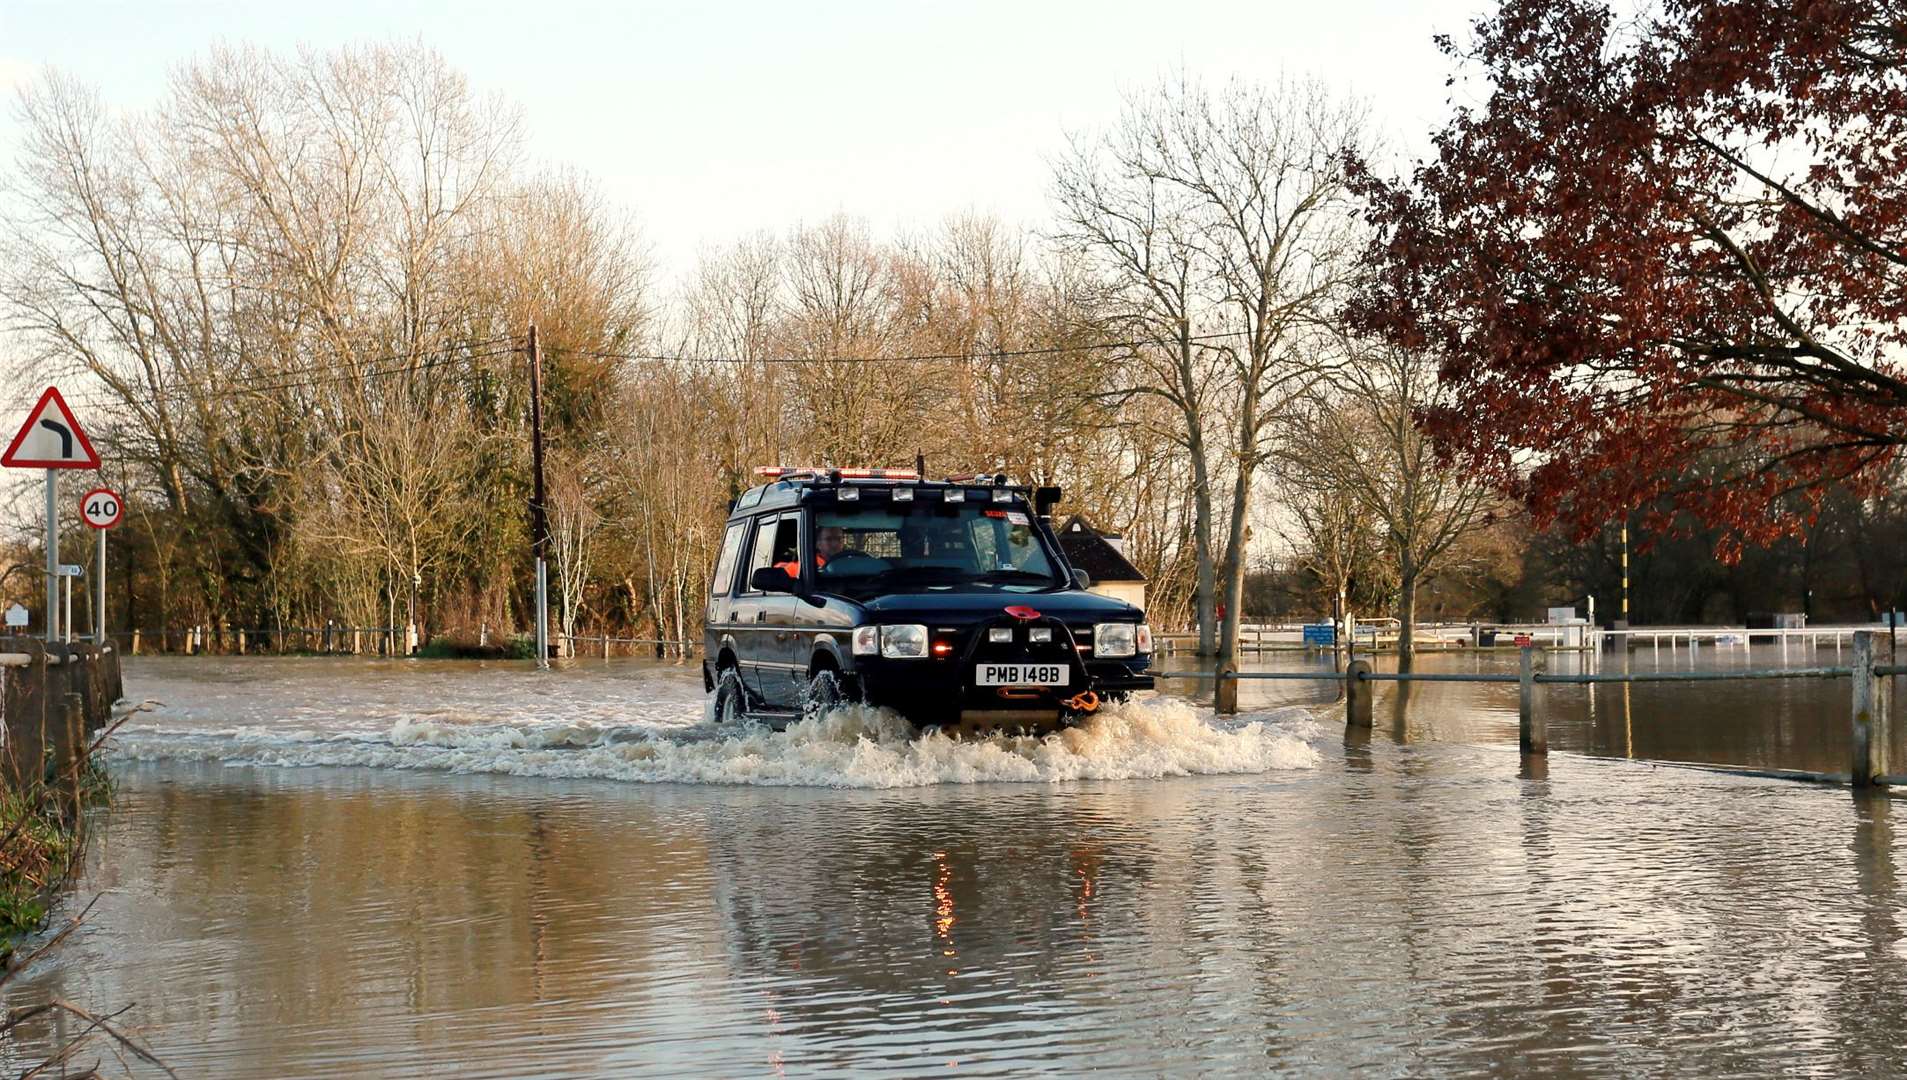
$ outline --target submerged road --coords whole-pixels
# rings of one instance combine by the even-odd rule
[[[1303,710],[1304,687],[1278,683],[1224,726],[1188,700],[1141,701],[1067,742],[924,745],[891,737],[878,717],[837,717],[827,728],[772,737],[710,727],[692,671],[634,663],[586,666],[535,683],[509,667],[314,660],[156,660],[128,666],[127,693],[167,703],[123,739],[113,767],[120,791],[73,899],[101,895],[92,919],[45,969],[15,981],[7,1005],[59,995],[106,1009],[137,1003],[128,1019],[183,1076],[1023,1074],[1034,1070],[1158,1074],[1763,1073],[1889,1074],[1907,1070],[1907,903],[1899,884],[1907,810],[1840,790],[1653,766],[1630,755],[1809,769],[1844,752],[1845,701],[1833,686],[1637,688],[1557,699],[1550,761],[1526,764],[1515,752],[1514,688],[1441,684],[1379,703],[1376,731],[1347,741],[1332,709]],[[58,1033],[40,1026],[5,1051],[23,1062]]]

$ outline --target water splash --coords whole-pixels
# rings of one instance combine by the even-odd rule
[[[270,766],[344,766],[653,782],[713,783],[854,788],[890,788],[949,783],[1060,781],[1260,772],[1313,767],[1320,756],[1306,741],[1319,733],[1307,710],[1290,708],[1223,721],[1182,700],[1158,696],[1103,709],[1078,727],[1039,737],[999,734],[981,739],[956,739],[934,732],[918,736],[907,722],[890,711],[859,705],[846,706],[775,732],[760,727],[722,728],[711,723],[672,727],[592,721],[491,722],[447,712],[398,719],[387,732],[298,730],[258,725],[209,730],[180,730],[155,724],[122,730],[109,753],[125,760],[183,759]]]

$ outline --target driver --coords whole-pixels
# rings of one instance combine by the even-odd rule
[[[842,552],[846,547],[844,530],[837,526],[822,526],[817,532],[815,545],[816,549],[816,565],[818,570]]]

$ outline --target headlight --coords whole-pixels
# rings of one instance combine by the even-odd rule
[[[1099,657],[1133,657],[1137,651],[1138,625],[1130,623],[1099,623],[1094,625],[1094,656]]]
[[[880,654],[880,627],[870,625],[855,628],[852,637],[852,653],[857,656],[871,656]]]
[[[881,655],[888,658],[921,658],[926,656],[928,651],[928,635],[925,625],[889,625],[880,628]]]
[[[1142,623],[1138,625],[1136,647],[1139,654],[1148,654],[1152,652],[1152,633],[1148,624]]]

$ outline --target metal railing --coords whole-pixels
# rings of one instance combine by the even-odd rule
[[[1231,668],[1190,672],[1152,671],[1153,678],[1214,681],[1215,710],[1223,715],[1238,713],[1238,684],[1244,681],[1303,681],[1341,684],[1347,727],[1371,727],[1372,684],[1428,682],[1518,685],[1519,691],[1519,744],[1525,754],[1548,754],[1547,719],[1537,700],[1537,688],[1546,685],[1713,682],[1746,680],[1851,679],[1853,683],[1850,714],[1852,749],[1850,773],[1843,779],[1859,787],[1907,781],[1887,776],[1887,753],[1891,741],[1890,718],[1885,699],[1893,677],[1907,674],[1907,666],[1894,663],[1892,636],[1882,631],[1862,629],[1852,632],[1852,664],[1843,666],[1712,671],[1589,672],[1552,674],[1542,671],[1543,651],[1531,645],[1520,648],[1518,673],[1377,672],[1364,659],[1353,658],[1341,672],[1242,672]],[[1808,779],[1839,781],[1842,777],[1805,774]]]
[[[1514,623],[1470,622],[1415,624],[1416,649],[1423,651],[1476,650],[1500,652],[1514,650],[1513,638],[1528,635],[1534,644],[1581,651],[1600,650],[1617,640],[1634,649],[1650,648],[1657,656],[1663,651],[1698,651],[1704,648],[1746,649],[1755,644],[1774,643],[1785,653],[1792,645],[1808,649],[1834,648],[1838,656],[1859,630],[1887,630],[1885,623],[1796,627],[1696,626],[1661,626],[1602,629],[1582,619],[1567,623]],[[1265,623],[1240,625],[1240,652],[1331,652],[1336,646],[1307,644],[1301,641],[1302,625]],[[1356,645],[1378,651],[1395,644],[1398,629],[1392,620],[1356,620]],[[1154,635],[1166,655],[1187,651],[1199,640],[1195,632],[1161,632]],[[1493,637],[1497,645],[1480,644]]]
[[[133,656],[152,651],[193,655],[204,653],[236,654],[292,652],[397,657],[414,655],[426,645],[421,627],[393,626],[248,627],[216,624],[201,624],[150,631],[140,627],[110,636],[124,641]],[[674,655],[691,659],[700,645],[698,641],[651,637],[627,637],[603,634],[550,634],[550,642],[562,645],[559,655],[575,657],[587,653],[608,658],[613,648],[622,652],[673,650]],[[510,635],[493,635],[485,625],[477,629],[478,648],[491,647],[493,638],[507,641]],[[469,627],[452,628],[468,633]]]

